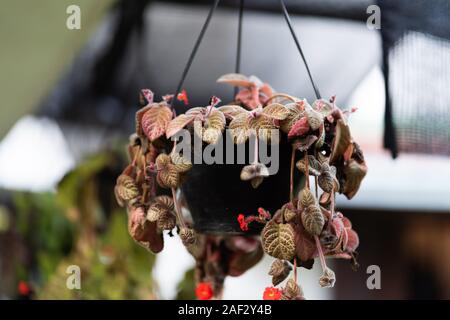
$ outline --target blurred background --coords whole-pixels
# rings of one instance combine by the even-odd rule
[[[0,21],[0,299],[154,299],[193,298],[193,261],[177,237],[167,237],[165,250],[156,257],[135,244],[127,234],[125,211],[116,205],[112,190],[117,176],[126,162],[124,146],[134,127],[134,114],[139,107],[139,89],[151,88],[157,97],[174,91],[212,1],[89,0],[1,0]],[[444,0],[391,1],[359,0],[285,0],[316,83],[325,99],[336,94],[338,106],[359,108],[350,118],[351,132],[364,151],[369,171],[357,196],[350,201],[338,196],[337,205],[351,220],[360,237],[359,257],[360,269],[354,273],[347,261],[332,261],[338,280],[334,289],[320,289],[317,282],[320,270],[300,270],[299,278],[308,299],[450,299],[450,291],[450,144],[450,4]],[[246,0],[243,27],[241,73],[256,75],[279,91],[314,100],[314,92],[276,0]],[[216,11],[184,85],[192,106],[205,105],[212,94],[227,102],[233,98],[233,90],[214,83],[220,75],[233,72],[235,65],[239,0],[223,0]],[[261,299],[264,288],[270,285],[270,278],[266,273],[273,258],[265,257],[258,265],[240,277],[226,279],[224,299]],[[82,270],[82,290],[68,290],[66,267],[77,264]],[[66,27],[68,5],[78,5],[81,11],[81,29],[71,30]],[[369,290],[366,284],[370,264],[381,268],[381,290]],[[372,5],[380,9],[381,29],[368,26]]]

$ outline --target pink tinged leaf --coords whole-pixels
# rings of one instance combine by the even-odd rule
[[[167,127],[172,118],[172,112],[166,105],[154,104],[142,117],[142,121],[141,123],[143,131],[150,141],[153,141],[164,135]]]
[[[141,245],[154,253],[158,253],[162,250],[164,245],[163,241],[163,237],[161,233],[158,233],[157,228],[156,222],[151,222],[146,219],[144,210],[141,207],[137,208],[130,209],[128,220],[128,229],[131,236],[135,241]]]
[[[243,89],[238,92],[238,93],[235,98],[236,101],[241,103],[250,109],[256,109],[260,104],[260,103],[259,99],[254,99],[254,97],[251,90],[247,89]]]
[[[357,248],[359,245],[359,238],[357,234],[354,230],[350,229],[346,229],[347,235],[347,240],[346,247],[344,247],[344,250],[348,252],[354,252]]]
[[[264,84],[260,87],[259,92],[259,96],[261,104],[265,105],[269,99],[269,98],[273,96],[273,89],[268,84]]]
[[[221,101],[222,100],[215,96],[212,96],[210,100],[210,106],[212,107],[216,107]]]
[[[298,258],[303,262],[313,259],[317,256],[317,249],[314,240],[310,238],[303,226],[299,224],[294,227],[296,252]]]
[[[186,126],[194,120],[195,116],[191,115],[181,114],[171,121],[168,125],[166,131],[166,137],[169,138],[176,134],[177,133]]]
[[[305,134],[309,131],[310,128],[307,117],[302,117],[302,118],[295,122],[288,134],[288,138],[292,138],[304,135]]]
[[[335,218],[330,222],[332,231],[337,238],[340,238],[344,230],[344,226],[343,221],[339,218]]]
[[[342,215],[342,220],[344,227],[350,229],[352,228],[352,224],[350,220],[347,217],[343,216]]]
[[[245,75],[232,73],[233,74],[227,74],[220,77],[217,81],[219,83],[224,83],[229,84],[233,86],[249,87],[255,84],[248,78]]]
[[[153,102],[154,97],[154,93],[149,89],[142,89],[141,92],[142,97],[144,98],[147,103],[148,104],[152,104]]]

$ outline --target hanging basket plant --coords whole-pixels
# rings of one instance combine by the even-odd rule
[[[239,276],[258,262],[265,253],[275,258],[269,271],[273,287],[268,287],[263,294],[264,299],[304,300],[296,275],[298,267],[312,268],[315,258],[319,258],[324,273],[319,280],[321,287],[332,287],[335,282],[334,272],[326,265],[326,258],[350,259],[356,266],[355,252],[360,241],[350,222],[335,206],[335,193],[343,193],[349,200],[356,194],[367,169],[361,149],[351,136],[347,118],[350,113],[338,108],[334,97],[329,100],[321,99],[311,77],[318,99],[311,104],[305,99],[278,92],[255,76],[247,77],[238,73],[221,76],[217,82],[237,87],[233,102],[222,104],[219,98],[213,96],[207,106],[187,109],[185,113],[177,116],[173,107],[175,101],[188,102],[186,91],[179,94],[183,78],[175,95],[164,96],[161,101],[155,102],[151,90],[142,90],[142,96],[145,106],[136,113],[136,132],[131,136],[128,148],[130,163],[118,178],[115,193],[119,204],[127,208],[129,218],[128,227],[133,240],[156,254],[164,248],[164,235],[178,235],[189,252],[196,260],[197,295],[199,299],[221,298],[225,276]],[[193,161],[208,150],[225,150],[226,155],[240,148],[253,157],[245,163],[215,164]],[[265,145],[274,148],[279,166],[275,172],[262,160],[260,148]],[[179,137],[190,148],[179,150]],[[289,277],[282,290],[276,287]],[[192,56],[183,75],[184,79],[192,61]],[[229,138],[232,144],[223,144]],[[205,25],[209,22],[214,6]]]

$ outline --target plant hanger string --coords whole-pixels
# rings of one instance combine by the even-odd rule
[[[309,78],[314,90],[317,99],[321,99],[321,95],[317,86],[314,81],[309,67],[304,54],[297,36],[293,27],[291,19],[284,2],[283,0],[280,0],[280,3],[284,17],[287,23],[292,36],[295,43],[303,61],[308,74]]]
[[[237,38],[237,51],[236,56],[235,73],[239,74],[240,72],[241,66],[242,36],[243,21],[244,5],[245,0],[240,0],[239,9],[238,29]],[[234,92],[235,96],[238,92],[238,87],[235,87]]]
[[[207,17],[197,38],[184,69],[182,75],[175,92],[174,98],[171,103],[172,108],[176,98],[181,91],[181,90],[194,59],[215,11],[219,4],[220,0],[214,0]],[[310,81],[312,85],[317,99],[321,98],[319,90],[313,79],[308,63],[302,49],[298,38],[293,27],[291,19],[283,0],[280,0],[281,9],[294,41],[303,61]],[[241,63],[242,39],[243,16],[245,0],[240,0],[239,9],[239,14],[237,38],[237,48],[235,68],[235,73],[240,73]]]
[[[220,1],[221,0],[214,0],[207,17],[203,25],[199,35],[192,50],[186,65],[184,69],[173,98],[171,103],[172,107],[175,100],[180,92],[193,61],[200,45],[203,39],[205,33],[209,25],[211,19]]]

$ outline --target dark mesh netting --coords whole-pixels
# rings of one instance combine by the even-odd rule
[[[381,32],[383,44],[383,62],[387,91],[385,125],[385,147],[391,150],[394,156],[399,152],[409,152],[450,155],[450,19],[450,0],[419,0],[415,1],[405,0],[378,0],[381,11]]]

